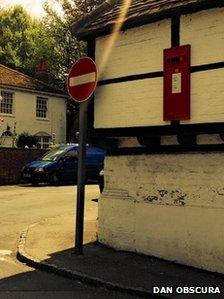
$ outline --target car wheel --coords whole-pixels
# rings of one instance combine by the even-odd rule
[[[53,173],[50,178],[50,184],[56,186],[60,185],[60,178],[58,174],[57,173]]]

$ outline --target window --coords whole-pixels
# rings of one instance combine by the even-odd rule
[[[67,157],[71,157],[76,158],[78,157],[78,153],[77,150],[71,150],[67,152],[66,152],[65,156]]]
[[[13,112],[13,98],[14,94],[10,92],[1,91],[0,108],[0,113],[8,114],[12,114]]]
[[[43,97],[37,97],[36,104],[36,117],[41,118],[47,118],[47,105],[48,99]]]
[[[51,140],[51,135],[45,132],[39,132],[36,134],[35,135],[37,138],[38,142],[37,147],[42,149],[46,149],[49,148]]]
[[[38,143],[37,147],[42,149],[46,149],[49,148],[50,143],[51,139],[52,138],[44,136],[42,137],[38,137],[37,140],[38,138]]]

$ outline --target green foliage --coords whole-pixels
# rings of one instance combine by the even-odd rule
[[[0,44],[0,62],[10,67],[15,68],[19,70],[24,71],[29,74],[33,73],[30,67],[30,62],[32,59],[34,50],[36,46],[35,42],[35,38],[39,33],[40,26],[40,22],[32,19],[24,10],[21,6],[16,6],[9,9],[4,9],[0,11],[0,37],[1,35]]]
[[[24,148],[27,146],[27,147],[31,148],[35,146],[36,147],[38,143],[38,140],[36,136],[28,134],[29,133],[25,132],[23,133],[18,136],[17,143],[17,147]]]
[[[95,6],[97,6],[104,2],[106,0],[57,0],[58,3],[62,6],[66,20],[70,23],[77,21],[79,19],[89,13],[97,7]]]
[[[23,72],[33,77],[37,76],[38,68],[37,69],[39,57],[45,56],[47,63],[47,70],[49,74],[49,84],[60,89],[66,90],[66,81],[69,70],[74,62],[78,58],[86,53],[86,46],[84,42],[79,42],[72,36],[69,28],[73,22],[77,21],[81,17],[91,11],[97,5],[101,4],[104,0],[55,0],[63,7],[64,17],[56,13],[50,4],[49,0],[46,0],[44,8],[45,8],[46,15],[43,19],[39,20],[31,18],[22,7],[18,5],[8,9],[0,9],[0,63]],[[77,105],[72,101],[68,101],[67,105],[68,113],[68,136],[74,136],[73,132],[78,128],[73,129],[77,112]]]
[[[70,30],[70,24],[67,19],[60,16],[54,11],[50,5],[46,1],[44,8],[47,16],[43,18],[42,23],[47,41],[46,48],[44,52],[46,58],[48,62],[49,68],[51,71],[51,77],[54,81],[54,85],[65,88],[66,79],[69,71],[75,60],[86,53],[86,45],[82,42],[78,42],[75,37],[72,36]],[[52,59],[52,52],[54,55],[54,59]]]
[[[60,17],[46,2],[45,6],[46,16],[41,20],[37,20],[30,17],[21,6],[18,5],[8,9],[2,9],[0,12],[0,63],[23,72],[34,77],[36,76],[38,69],[38,61],[40,57],[45,56],[47,63],[50,79],[49,84],[56,87],[65,89],[65,84],[67,75],[70,68],[76,59],[85,53],[85,43],[78,43],[76,39],[71,35],[69,28],[70,25],[68,19]]]

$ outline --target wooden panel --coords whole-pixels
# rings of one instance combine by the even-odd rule
[[[123,83],[113,84],[98,87],[95,93],[95,104],[94,128],[110,128],[127,127],[140,126],[163,125],[168,123],[163,121],[163,78],[154,78],[152,79],[148,79]]]
[[[110,53],[110,55],[102,74],[100,80],[120,77],[129,75],[153,72],[156,71],[162,71],[163,67],[163,49],[170,47],[171,35],[170,20],[165,20],[160,22],[150,24],[132,29],[119,33],[118,37]],[[97,65],[100,65],[103,56],[108,46],[108,40],[110,36],[101,37],[96,40],[96,61]]]
[[[181,17],[180,28],[180,38],[181,44],[191,44],[192,52],[192,65],[198,65],[219,62],[224,60],[224,26],[223,22],[224,18],[224,8],[216,8],[192,14],[186,15]]]
[[[224,122],[224,69],[216,69],[218,70],[213,70],[195,73],[191,74],[191,119],[188,121],[183,121],[180,123],[190,124],[201,123]]]

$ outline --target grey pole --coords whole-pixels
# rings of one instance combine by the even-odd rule
[[[80,103],[79,110],[79,137],[78,160],[78,167],[77,188],[77,192],[76,215],[76,222],[75,245],[75,253],[79,254],[83,254],[83,242],[84,220],[84,213],[85,191],[85,171],[86,147],[87,125],[87,115],[88,101]]]

